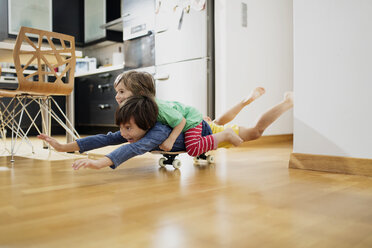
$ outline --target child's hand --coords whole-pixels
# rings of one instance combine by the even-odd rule
[[[97,160],[89,159],[81,159],[74,162],[72,166],[74,170],[77,170],[81,168],[102,169],[100,168],[102,168],[113,165],[113,162],[108,157],[104,157]]]
[[[75,161],[72,166],[73,169],[76,170],[77,170],[81,168],[101,169],[101,166],[98,160],[88,159],[82,159]]]
[[[174,141],[168,138],[158,147],[162,150],[165,151],[170,151],[172,149],[174,142]]]
[[[63,152],[64,151],[61,144],[55,139],[45,134],[41,134],[36,137],[42,140],[43,140],[51,145],[55,150],[59,152]]]

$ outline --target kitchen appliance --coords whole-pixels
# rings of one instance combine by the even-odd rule
[[[144,67],[155,66],[155,39],[153,34],[143,36],[124,41],[124,60],[125,65],[124,70],[130,70]]]
[[[16,74],[11,74],[7,75],[0,75],[0,89],[16,90],[18,87],[18,80],[16,76]]]
[[[156,0],[155,35],[155,47],[156,83],[157,97],[162,99],[179,101],[195,107],[204,114],[214,118],[214,35],[213,10],[214,8],[212,0],[205,1],[201,0],[197,1],[186,0],[182,1],[164,0]]]
[[[123,48],[119,47],[119,51],[117,52],[113,52],[112,57],[112,63],[114,66],[119,65],[123,65],[124,63],[124,52],[123,54],[122,49]]]
[[[86,57],[84,58],[80,58],[76,59],[76,63],[75,72],[78,73],[83,73],[91,71],[96,69],[97,67],[97,62],[96,58],[92,58]]]
[[[155,64],[155,39],[154,35],[155,17],[155,4],[154,0],[124,0],[122,12],[123,24],[124,55],[125,65],[124,70],[129,70],[154,66]]]

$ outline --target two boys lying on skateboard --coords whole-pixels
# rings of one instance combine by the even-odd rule
[[[104,157],[97,160],[89,159],[81,159],[74,162],[72,166],[76,170],[82,168],[100,169],[109,166],[113,169],[132,157],[154,150],[175,151],[185,151],[192,156],[197,156],[211,150],[221,147],[238,146],[244,141],[254,140],[260,137],[266,128],[285,112],[293,107],[293,92],[287,92],[282,102],[265,112],[254,127],[249,128],[235,125],[224,125],[230,121],[246,106],[265,93],[264,89],[259,87],[252,91],[249,97],[240,102],[213,122],[208,118],[203,119],[202,115],[194,108],[177,102],[164,101],[155,98],[155,88],[154,81],[151,75],[144,72],[131,71],[119,75],[114,84],[116,92],[115,98],[119,105],[116,115],[116,124],[120,126],[120,131],[86,137],[67,144],[61,144],[53,138],[42,133],[37,137],[49,143],[55,150],[63,152],[71,152],[76,151],[83,152],[105,146],[129,143],[116,149]]]

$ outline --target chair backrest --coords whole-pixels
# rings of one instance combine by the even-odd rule
[[[17,91],[21,93],[35,95],[68,95],[72,92],[74,85],[74,77],[76,60],[75,51],[75,41],[73,36],[26,27],[21,27],[16,42],[13,53],[13,57],[19,85]],[[31,65],[37,65],[37,71],[24,77],[24,70]],[[30,37],[36,38],[37,42],[32,42]],[[49,83],[51,76],[56,79]],[[55,72],[58,67],[62,71]],[[54,44],[57,39],[60,44]],[[65,82],[61,81],[64,76]],[[48,42],[43,42],[44,39]],[[33,81],[35,77],[37,80]]]

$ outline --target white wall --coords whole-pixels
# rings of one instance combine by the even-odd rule
[[[255,124],[259,116],[270,107],[282,100],[284,92],[292,90],[293,80],[293,55],[292,0],[215,0],[215,6],[216,80],[216,116],[220,115],[226,110],[248,95],[251,90],[259,85],[266,88],[266,94],[245,109],[232,123],[251,127]],[[264,135],[292,133],[293,127],[292,111],[289,111],[265,131]],[[247,3],[248,9],[248,27],[241,27],[241,2]]]
[[[372,1],[368,0],[294,0],[294,90],[295,96],[294,119],[294,152],[315,154],[364,158],[372,158],[372,68]]]

